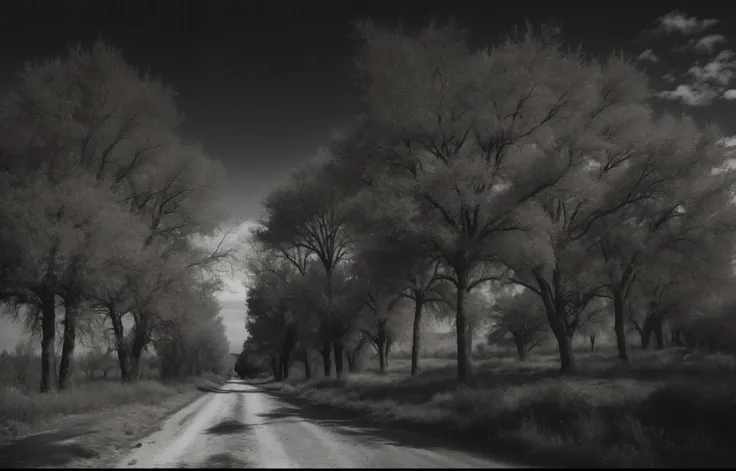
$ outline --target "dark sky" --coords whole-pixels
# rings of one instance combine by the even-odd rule
[[[619,48],[637,57],[643,50],[657,45],[682,43],[688,37],[674,34],[647,42],[636,42],[643,29],[654,27],[656,18],[674,10],[699,18],[715,18],[721,21],[711,29],[722,34],[732,28],[731,18],[725,15],[727,3],[659,2],[448,1],[444,2],[389,1],[297,2],[255,2],[63,1],[45,2],[31,0],[11,3],[0,21],[0,39],[3,45],[0,84],[7,84],[11,75],[26,60],[62,54],[68,44],[92,42],[99,34],[114,45],[122,48],[129,61],[160,76],[179,93],[179,107],[186,114],[185,133],[201,142],[210,155],[223,161],[230,176],[229,204],[239,217],[253,218],[258,214],[260,201],[300,159],[311,156],[318,145],[326,142],[331,131],[352,117],[353,104],[349,76],[355,43],[348,39],[353,19],[370,16],[379,23],[423,25],[433,16],[441,20],[452,16],[458,24],[470,30],[473,43],[493,45],[515,25],[529,20],[535,23],[552,19],[561,21],[566,38],[597,54]],[[684,73],[697,56],[674,52],[670,63],[647,63],[657,81],[673,67]],[[693,111],[701,118],[729,114],[731,102],[722,101],[708,107],[688,107],[671,100],[670,106]]]

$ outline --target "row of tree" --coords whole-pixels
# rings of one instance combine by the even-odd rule
[[[419,371],[420,323],[427,306],[454,320],[457,344],[457,375],[460,383],[471,379],[472,335],[482,325],[493,324],[492,342],[499,334],[513,336],[522,355],[540,332],[550,332],[558,346],[562,373],[575,371],[571,339],[602,316],[612,326],[621,360],[628,360],[626,330],[633,324],[647,341],[653,334],[661,345],[665,320],[676,330],[715,347],[728,345],[734,338],[732,258],[736,225],[733,196],[736,173],[728,167],[729,152],[715,126],[700,127],[690,117],[656,113],[651,107],[647,78],[620,54],[599,61],[561,43],[558,31],[544,27],[515,31],[496,47],[470,50],[465,34],[455,28],[431,25],[415,33],[379,28],[367,21],[357,28],[363,43],[356,58],[357,88],[362,108],[356,124],[293,174],[288,182],[266,198],[260,228],[256,231],[250,258],[247,326],[249,350],[269,353],[276,376],[287,376],[289,363],[297,352],[307,361],[310,349],[321,352],[325,374],[330,375],[332,351],[337,376],[356,348],[371,343],[383,365],[392,338],[409,331],[413,342],[412,373]]]
[[[219,235],[226,216],[219,206],[224,173],[217,162],[207,157],[198,146],[187,143],[178,130],[182,118],[176,107],[173,91],[127,64],[121,52],[99,41],[91,48],[74,47],[63,57],[26,65],[0,105],[0,296],[6,314],[24,317],[30,330],[41,334],[42,391],[69,387],[78,339],[91,335],[109,336],[116,354],[122,379],[137,379],[141,355],[149,348],[155,349],[164,375],[168,377],[222,368],[229,350],[214,293],[219,289],[221,269],[233,256],[219,244],[214,251],[203,242]],[[58,366],[55,359],[54,346],[60,320],[63,345]]]

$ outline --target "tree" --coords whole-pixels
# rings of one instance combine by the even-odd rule
[[[35,359],[35,354],[32,343],[27,340],[25,341],[21,341],[16,345],[14,355],[14,364],[16,377],[16,381],[19,386],[24,386],[27,384],[28,374],[31,368],[31,365]]]
[[[293,299],[295,270],[286,260],[272,257],[264,264],[258,267],[254,274],[254,280],[248,292],[246,303],[247,309],[246,327],[250,337],[257,341],[260,345],[272,358],[274,377],[278,380],[289,377],[289,367],[297,341],[297,326],[298,320],[294,308],[296,304]]]
[[[605,332],[611,330],[611,324],[612,316],[610,315],[611,305],[609,298],[596,298],[588,305],[581,323],[577,331],[584,337],[586,337],[590,344],[591,352],[595,352],[596,340]]]
[[[212,283],[203,282],[190,285],[186,291],[178,293],[178,303],[167,302],[167,315],[159,320],[154,330],[153,344],[160,362],[161,376],[165,378],[180,378],[188,376],[199,376],[206,372],[222,376],[228,370],[229,348],[224,326],[219,316],[220,306],[214,295],[219,285]]]
[[[243,379],[252,378],[256,377],[260,372],[260,366],[262,362],[262,358],[249,346],[253,345],[246,340],[244,343],[243,348],[236,361],[234,368],[236,373]]]
[[[255,232],[256,240],[288,257],[296,266],[303,266],[308,259],[317,260],[323,271],[323,283],[324,305],[320,312],[321,318],[322,352],[324,373],[327,377],[331,372],[330,350],[334,350],[337,374],[342,372],[342,353],[340,341],[347,332],[347,326],[339,320],[334,304],[336,293],[335,284],[340,282],[336,277],[336,272],[349,254],[352,243],[348,227],[348,209],[343,202],[348,190],[332,177],[332,166],[328,155],[320,155],[297,170],[286,184],[269,195],[264,202],[265,214],[261,229]]]
[[[42,391],[48,390],[54,382],[51,376],[54,369],[53,347],[56,329],[56,315],[57,295],[67,307],[65,332],[66,346],[63,350],[60,374],[60,386],[65,387],[71,371],[71,358],[75,341],[76,313],[90,288],[107,262],[124,255],[138,228],[134,219],[123,213],[107,193],[94,188],[83,175],[59,181],[56,185],[45,179],[30,182],[24,187],[6,186],[2,218],[7,222],[1,235],[2,243],[17,250],[12,280],[17,300],[32,307],[29,314],[41,316],[42,344]]]
[[[294,253],[304,261],[289,258],[294,264],[301,265],[308,259],[317,259],[324,272],[324,308],[321,312],[322,354],[325,376],[331,372],[330,353],[335,341],[339,341],[346,332],[344,325],[339,325],[334,314],[333,300],[335,288],[335,272],[348,255],[351,245],[350,236],[347,229],[347,213],[341,202],[345,192],[338,182],[330,177],[330,165],[328,156],[319,156],[296,171],[288,183],[269,195],[264,203],[266,215],[261,228],[255,232],[255,239],[284,254]],[[342,355],[335,351],[335,361],[338,374],[342,367]]]
[[[539,36],[529,31],[522,37],[512,37],[498,48],[470,53],[461,35],[451,27],[427,27],[416,37],[378,29],[369,23],[358,28],[365,43],[358,60],[366,121],[376,131],[374,152],[357,158],[371,176],[369,198],[380,219],[388,220],[396,232],[409,234],[445,268],[444,278],[456,286],[455,308],[458,351],[458,380],[467,381],[471,374],[465,302],[468,293],[501,274],[494,266],[500,262],[498,241],[505,233],[526,231],[524,223],[530,216],[524,203],[557,183],[574,164],[575,155],[565,151],[577,127],[591,116],[591,87],[579,85],[593,81],[577,55],[562,51],[546,33]]]
[[[734,179],[734,171],[714,171],[724,166],[728,157],[719,144],[719,132],[713,128],[700,129],[689,117],[678,118],[666,116],[651,125],[650,138],[646,146],[640,150],[639,162],[628,172],[633,185],[626,189],[627,193],[613,192],[608,196],[616,209],[590,226],[601,255],[606,261],[606,288],[613,301],[615,323],[620,359],[627,361],[624,325],[627,307],[630,303],[632,285],[642,269],[652,269],[656,266],[666,271],[667,259],[675,246],[680,250],[693,243],[699,232],[712,223],[705,220],[713,217],[712,224],[724,224],[722,213],[730,206],[730,188]],[[692,218],[694,214],[700,214],[700,220],[688,228],[680,228],[684,218]]]
[[[394,320],[396,306],[402,299],[399,286],[392,277],[387,277],[379,271],[374,269],[379,264],[373,265],[371,259],[359,258],[353,263],[353,282],[360,286],[358,297],[362,297],[363,303],[361,313],[353,326],[363,333],[365,338],[374,348],[378,354],[380,374],[385,374],[387,365],[387,356],[390,332],[389,324]]]
[[[443,278],[440,264],[431,260],[430,253],[426,253],[394,234],[373,230],[368,226],[362,227],[358,224],[353,224],[354,229],[362,235],[358,251],[359,257],[373,272],[373,277],[391,286],[391,291],[399,297],[412,302],[414,306],[412,325],[411,376],[415,375],[420,371],[419,356],[421,345],[421,329],[423,314],[426,308],[434,309],[453,305],[448,302],[450,286]]]
[[[527,359],[528,353],[535,347],[545,340],[545,334],[549,328],[544,315],[544,309],[538,296],[527,290],[520,292],[505,292],[496,298],[492,308],[491,315],[492,327],[488,334],[488,342],[493,343],[501,341],[510,337],[516,349],[519,359],[523,361]]]
[[[173,92],[156,80],[141,74],[127,64],[120,51],[98,42],[90,49],[72,48],[65,57],[26,66],[12,92],[7,95],[0,111],[0,146],[5,170],[14,177],[13,186],[22,187],[41,179],[56,187],[83,174],[99,192],[109,192],[115,202],[123,205],[146,225],[145,246],[154,246],[155,257],[167,256],[178,251],[193,253],[190,242],[193,236],[211,234],[224,219],[218,203],[224,177],[221,166],[207,157],[195,146],[183,143],[175,131],[180,121],[173,98]],[[75,334],[75,305],[79,297],[78,269],[73,269],[62,287],[49,272],[43,290],[62,289],[68,320],[65,325],[65,338],[69,339],[62,360],[62,382],[68,375]],[[118,309],[129,300],[128,285],[115,279],[116,289],[108,290],[104,299],[97,299],[98,307],[108,310],[116,333],[121,334]],[[133,357],[144,349],[152,312],[139,312],[133,316],[136,322]],[[200,260],[191,260],[188,268],[205,269],[228,258],[228,250]],[[45,291],[42,295],[45,314],[51,312],[55,295]],[[55,322],[51,315],[43,314],[48,333]],[[126,369],[124,354],[120,359],[122,371]],[[48,334],[45,343],[54,344]],[[127,274],[116,278],[136,278]],[[42,383],[49,384],[47,373]]]
[[[505,251],[508,263],[515,271],[514,281],[538,294],[543,300],[551,326],[560,347],[562,372],[575,370],[569,339],[581,324],[580,315],[591,301],[608,293],[613,299],[616,330],[621,358],[625,358],[623,299],[633,271],[628,261],[612,264],[610,254],[620,254],[627,258],[629,253],[606,245],[605,228],[622,234],[627,226],[618,222],[625,219],[636,225],[641,219],[635,212],[647,202],[660,201],[670,188],[691,174],[693,156],[703,143],[691,127],[677,127],[668,116],[655,123],[645,102],[647,95],[646,81],[642,74],[616,55],[602,63],[577,61],[588,72],[583,80],[590,95],[589,101],[577,110],[581,118],[569,132],[559,155],[574,157],[569,172],[553,187],[536,195],[526,207],[530,230],[524,237],[507,238]]]
[[[71,222],[74,233],[68,233],[69,238],[61,241],[70,243],[61,245],[60,251],[67,254],[68,261],[59,273],[56,292],[64,307],[64,339],[59,370],[59,389],[66,389],[71,379],[74,354],[81,312],[84,308],[90,292],[94,291],[94,286],[102,278],[105,268],[122,257],[129,251],[135,251],[141,234],[141,226],[133,215],[121,209],[108,192],[98,191],[92,184],[85,184],[84,180],[72,182],[82,186],[74,191],[68,205],[59,210],[75,213]]]

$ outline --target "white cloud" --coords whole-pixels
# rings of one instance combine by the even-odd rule
[[[727,98],[724,93],[736,76],[736,64],[734,51],[729,50],[722,50],[713,60],[702,66],[697,61],[685,74],[691,78],[690,83],[680,84],[673,90],[662,91],[656,95],[661,98],[681,101],[685,104],[691,106],[704,106],[710,104],[719,97],[730,99],[731,95]],[[673,82],[672,77],[664,76]]]
[[[638,60],[643,61],[649,61],[654,63],[658,62],[658,58],[652,49],[647,49],[641,53],[638,57]]]
[[[703,106],[711,104],[714,99],[718,97],[719,92],[710,88],[700,88],[690,85],[681,84],[677,86],[675,90],[665,91],[660,92],[657,96],[664,99],[676,100],[681,101],[685,104],[691,106]]]
[[[723,93],[722,98],[728,100],[732,100],[736,99],[736,89],[731,89],[727,90]]]
[[[722,85],[728,85],[734,76],[736,69],[736,64],[732,60],[734,55],[732,51],[728,50],[724,50],[719,53],[716,58],[702,67],[696,64],[689,69],[687,73],[693,77],[698,83],[712,83]]]
[[[670,83],[674,82],[676,79],[675,75],[673,73],[669,73],[669,72],[662,76],[664,80]]]
[[[719,62],[728,62],[732,60],[736,55],[732,50],[728,49],[719,52],[718,55],[712,60]]]
[[[724,138],[720,141],[725,145],[725,147],[731,148],[729,147],[735,147],[736,145],[736,136],[732,136]]]
[[[711,34],[713,35],[708,35],[696,40],[691,40],[690,42],[693,48],[694,49],[699,52],[704,52],[708,53],[712,52],[717,45],[726,42],[725,36],[718,34]]]
[[[685,35],[690,35],[705,31],[707,29],[717,24],[720,21],[716,19],[698,19],[694,17],[690,17],[680,12],[674,11],[657,18],[657,26],[652,34],[670,34],[677,33]]]

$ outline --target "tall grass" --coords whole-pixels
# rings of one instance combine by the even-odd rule
[[[167,399],[181,394],[192,393],[203,387],[215,387],[222,384],[223,379],[217,376],[210,376],[206,378],[191,378],[177,382],[164,383],[153,380],[142,380],[130,383],[110,380],[79,381],[72,389],[44,394],[29,391],[20,387],[0,387],[0,437],[10,437],[22,435],[29,432],[48,419],[111,409],[129,404],[152,405],[159,404]]]
[[[394,361],[390,372],[384,376],[371,372],[348,375],[340,380],[322,378],[307,382],[294,381],[275,387],[315,402],[368,413],[378,418],[408,423],[438,426],[503,449],[518,449],[525,455],[554,456],[568,463],[603,466],[736,466],[736,448],[732,445],[736,432],[736,358],[726,355],[693,355],[675,349],[662,352],[636,352],[629,366],[623,368],[610,352],[579,355],[581,371],[576,377],[558,378],[555,356],[538,355],[536,359],[524,362],[502,359],[477,364],[473,386],[456,386],[453,361],[441,359],[423,360],[424,371],[416,377],[408,377],[408,362]]]

